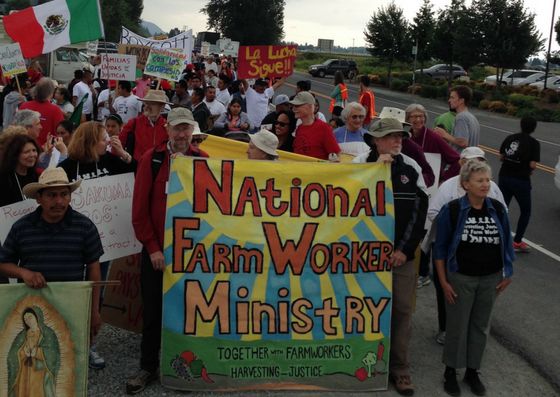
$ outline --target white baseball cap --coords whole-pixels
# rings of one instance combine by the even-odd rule
[[[485,158],[485,152],[481,149],[479,147],[473,146],[471,147],[464,148],[460,155],[461,160],[462,159],[470,159],[481,158]]]

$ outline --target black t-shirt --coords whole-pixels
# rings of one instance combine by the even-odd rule
[[[499,174],[501,176],[509,176],[524,179],[529,179],[532,170],[529,166],[530,161],[540,161],[540,146],[539,142],[528,134],[524,133],[517,133],[506,138],[502,143],[500,148],[500,152],[503,156],[503,162]]]
[[[464,226],[459,245],[456,252],[458,265],[458,272],[465,275],[474,276],[483,276],[499,272],[502,268],[501,251],[501,244],[498,227],[493,219],[490,215],[485,204],[481,210],[473,208],[470,209]]]

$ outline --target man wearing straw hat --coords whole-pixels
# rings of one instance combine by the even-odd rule
[[[134,160],[139,161],[143,154],[149,150],[161,144],[167,140],[167,131],[165,127],[166,121],[161,112],[165,105],[169,104],[167,96],[163,90],[149,90],[143,99],[138,99],[144,102],[144,113],[130,120],[123,128],[119,136],[121,143],[126,151],[131,154]]]
[[[104,254],[98,230],[91,220],[70,207],[71,193],[79,187],[81,180],[70,183],[63,168],[48,168],[40,176],[38,182],[25,185],[22,191],[27,198],[36,199],[39,205],[37,209],[14,223],[0,251],[0,274],[21,280],[30,288],[42,288],[50,281],[80,281],[84,279],[84,267],[87,273],[87,281],[101,281],[99,258]],[[101,325],[101,318],[99,314],[99,287],[94,287],[92,299],[91,330],[94,335],[98,332]]]

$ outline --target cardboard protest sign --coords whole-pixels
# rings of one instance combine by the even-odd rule
[[[8,45],[0,46],[0,64],[2,71],[3,76],[9,78],[13,76],[18,74],[25,73],[27,70],[23,57],[20,45],[19,43],[14,43]]]
[[[118,52],[121,54],[131,55],[136,56],[136,68],[143,71],[145,67],[147,59],[151,49],[151,47],[147,46],[138,45],[118,44]]]
[[[114,260],[111,263],[108,280],[116,280],[120,281],[120,285],[109,286],[105,287],[101,314],[104,322],[123,329],[138,333],[142,331],[142,302],[140,290],[140,254],[136,254]]]
[[[66,282],[62,283],[50,282],[47,287],[40,289],[32,289],[23,284],[0,285],[0,335],[0,396],[53,396],[62,397],[87,396],[90,309],[91,301],[91,282]]]
[[[134,173],[125,174],[87,180],[84,180],[78,189],[72,193],[72,199],[71,204],[72,208],[91,219],[98,229],[105,254],[99,260],[104,261],[115,259],[140,252],[142,247],[135,237],[131,219],[132,197],[134,185]],[[37,206],[36,200],[27,200],[9,205],[0,208],[0,241],[4,241],[13,223],[22,217],[34,211]]]
[[[101,79],[135,81],[136,77],[136,56],[132,55],[114,54],[101,54],[101,61],[100,65],[101,69]]]
[[[86,42],[87,47],[86,52],[87,55],[90,56],[95,56],[97,55],[98,45],[98,40],[93,40],[95,41],[90,41]]]
[[[98,229],[105,252],[100,261],[107,261],[140,252],[142,247],[135,237],[132,225],[132,197],[134,186],[134,173],[108,176],[83,181],[79,188],[72,193],[72,208],[91,219]]]
[[[128,45],[136,45],[147,46],[151,48],[168,49],[177,48],[182,50],[182,51],[187,57],[188,62],[190,62],[194,44],[194,38],[192,34],[192,30],[189,30],[171,38],[163,40],[157,40],[146,38],[136,34],[123,26],[122,29],[120,43]]]
[[[226,390],[245,389],[367,391],[386,388],[389,355],[392,277],[389,256],[393,250],[394,228],[393,200],[389,166],[381,164],[331,164],[272,161],[218,160],[181,157],[173,160],[169,179],[164,252],[167,266],[164,273],[161,377],[163,386],[184,390]]]
[[[187,59],[185,54],[181,52],[165,49],[152,48],[149,54],[144,71],[145,74],[164,79],[178,82],[185,67],[185,63]]]
[[[0,245],[4,242],[13,224],[22,217],[32,212],[36,209],[37,205],[36,200],[30,199],[26,200],[7,205],[3,207],[0,207]]]
[[[292,75],[296,57],[297,47],[293,45],[275,46],[239,46],[238,69],[238,77],[248,79],[270,77],[287,77]]]

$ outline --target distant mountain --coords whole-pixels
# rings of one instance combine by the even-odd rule
[[[155,24],[151,22],[143,20],[141,21],[141,25],[148,33],[149,31],[150,36],[153,36],[158,34],[165,33],[162,29]]]

